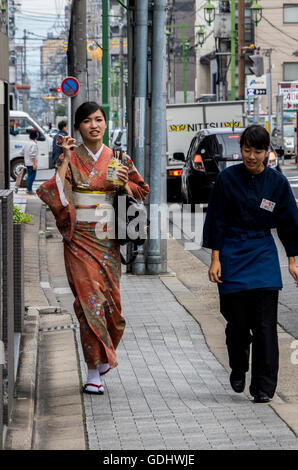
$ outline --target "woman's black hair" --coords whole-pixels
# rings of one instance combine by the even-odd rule
[[[33,129],[30,131],[29,138],[32,140],[34,140],[38,138],[38,134],[37,130]]]
[[[241,149],[244,145],[247,145],[253,147],[260,150],[268,150],[270,143],[270,135],[264,127],[260,125],[252,124],[245,129],[241,136],[240,141],[240,145]]]
[[[74,125],[75,129],[78,129],[81,122],[85,119],[91,114],[92,114],[98,110],[100,110],[104,117],[104,118],[106,122],[106,117],[105,113],[103,109],[98,103],[94,102],[83,102],[77,109],[75,113],[75,120]]]

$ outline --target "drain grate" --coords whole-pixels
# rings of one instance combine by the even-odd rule
[[[45,328],[40,328],[39,331],[41,332],[58,331],[79,328],[79,324],[73,324],[71,325],[57,326]]]

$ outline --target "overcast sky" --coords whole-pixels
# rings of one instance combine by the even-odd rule
[[[66,0],[18,0],[19,1],[16,3],[21,3],[22,7],[21,6],[22,10],[32,10],[33,12],[58,13],[63,13],[64,7],[65,3],[66,5]]]
[[[26,29],[28,38],[27,43],[27,72],[32,85],[32,91],[38,87],[38,80],[40,76],[40,47],[42,43],[42,39],[46,39],[48,32],[52,32],[56,36],[63,29],[64,19],[64,8],[67,0],[16,0],[21,4],[20,11],[16,13],[16,44],[23,44],[24,29]]]

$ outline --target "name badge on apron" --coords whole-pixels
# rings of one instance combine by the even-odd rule
[[[260,209],[261,208],[268,211],[273,212],[274,208],[276,204],[276,203],[269,200],[263,199],[260,205]]]

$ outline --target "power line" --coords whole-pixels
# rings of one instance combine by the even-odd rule
[[[267,18],[263,16],[263,19],[275,29],[282,33],[284,35],[297,42],[298,40],[298,38],[294,38],[294,37],[286,33],[281,29],[276,26],[272,23]]]

